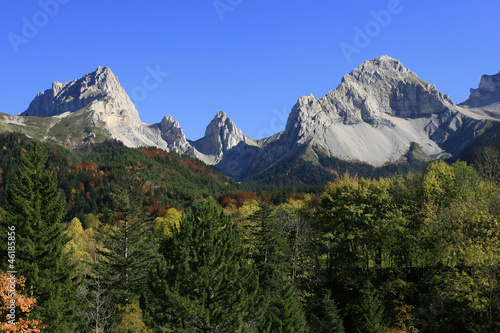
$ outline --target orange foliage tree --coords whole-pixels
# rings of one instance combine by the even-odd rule
[[[24,296],[20,293],[24,290],[25,282],[25,278],[21,276],[15,277],[8,273],[1,272],[0,275],[0,315],[2,319],[0,326],[0,331],[8,333],[15,332],[31,332],[35,333],[40,332],[40,328],[44,327],[41,320],[30,319],[29,314],[36,305],[36,299]],[[11,309],[12,299],[14,302],[14,310]]]

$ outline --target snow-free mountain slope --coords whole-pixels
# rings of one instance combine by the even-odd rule
[[[434,159],[448,152],[441,146],[454,136],[455,132],[460,131],[462,124],[472,117],[476,121],[486,123],[489,117],[483,114],[473,114],[454,105],[448,96],[437,91],[434,86],[417,77],[415,73],[404,67],[399,61],[387,56],[383,56],[367,61],[342,79],[341,85],[318,100],[311,95],[299,98],[290,115],[281,142],[292,148],[305,144],[312,144],[323,148],[329,155],[348,160],[364,161],[377,166],[389,162],[402,160],[413,142],[420,145],[427,159]],[[473,133],[462,133],[468,135]]]
[[[142,123],[137,110],[116,77],[108,67],[101,67],[79,79],[66,83],[53,82],[52,88],[38,94],[26,110],[19,116],[0,115],[0,131],[20,131],[38,139],[55,142],[73,148],[83,143],[103,141],[107,138],[117,139],[129,147],[154,146],[167,150],[193,155],[239,181],[267,170],[286,156],[290,166],[290,156],[307,156],[307,160],[318,166],[319,155],[349,161],[361,161],[375,166],[404,161],[417,156],[419,160],[431,160],[447,156],[456,156],[480,135],[498,126],[500,122],[500,74],[483,76],[478,89],[471,89],[471,97],[460,106],[455,105],[447,95],[441,93],[431,84],[421,79],[399,61],[388,56],[382,56],[365,62],[344,77],[336,88],[318,99],[311,95],[300,97],[290,113],[284,131],[260,140],[255,140],[245,135],[223,111],[219,111],[207,127],[203,138],[193,141],[186,138],[180,125],[168,114],[159,123],[151,124]],[[294,154],[305,150],[307,154]]]
[[[459,105],[469,106],[467,107],[481,109],[487,112],[493,112],[493,116],[500,116],[500,72],[495,75],[483,75],[480,81],[478,89],[470,89],[470,95],[468,99]]]

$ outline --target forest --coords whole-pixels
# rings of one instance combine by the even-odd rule
[[[81,147],[74,152],[12,133],[0,135],[0,227],[1,231],[0,330],[4,332],[354,332],[366,333],[467,332],[500,332],[500,153],[496,146],[475,147],[469,161],[435,161],[401,174],[368,176],[347,168],[321,186],[287,189],[257,185],[255,178],[248,185],[235,182],[195,159],[153,148],[127,148],[115,141]]]

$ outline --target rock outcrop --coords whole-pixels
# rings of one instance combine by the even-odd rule
[[[38,94],[27,109],[19,116],[57,117],[60,118],[79,111],[89,113],[89,121],[94,127],[98,124],[106,131],[109,137],[121,141],[128,147],[156,146],[169,151],[197,154],[186,139],[178,123],[171,116],[167,116],[158,124],[145,124],[141,122],[136,108],[112,71],[106,67],[100,67],[95,71],[87,74],[79,79],[66,83],[53,82],[52,88]],[[66,144],[78,144],[80,140],[76,139]],[[86,138],[82,135],[82,141]]]
[[[495,75],[483,75],[480,81],[478,89],[470,89],[470,95],[467,100],[460,104],[472,108],[483,108],[489,111],[496,111],[500,112],[500,72]]]
[[[161,138],[166,142],[167,146],[170,151],[181,152],[183,153],[192,150],[192,148],[185,136],[182,129],[177,121],[174,120],[171,115],[166,115],[159,124],[160,134],[161,132]]]
[[[192,145],[200,152],[206,155],[210,155],[214,157],[215,161],[219,161],[227,151],[238,145],[241,142],[256,145],[256,141],[244,135],[240,129],[236,127],[235,123],[229,118],[226,115],[224,111],[218,111],[214,118],[207,127],[205,133],[204,137],[196,141],[192,142]]]
[[[121,86],[117,78],[108,67],[98,67],[96,71],[87,74],[81,78],[67,83],[61,83],[56,81],[52,83],[52,88],[37,94],[36,98],[31,102],[27,110],[19,114],[22,116],[30,116],[47,117],[60,115],[67,112],[71,113],[83,108],[92,102],[102,100],[107,104],[113,104],[106,107],[109,116],[113,116],[109,123],[118,122],[130,122],[137,126],[140,122],[138,112],[129,97]]]

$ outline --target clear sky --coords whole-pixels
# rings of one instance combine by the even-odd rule
[[[500,4],[499,0],[469,1],[384,0],[380,1],[290,0],[38,0],[4,1],[0,15],[0,112],[17,114],[25,110],[38,92],[50,88],[52,81],[67,82],[80,77],[100,66],[109,66],[139,110],[142,122],[157,123],[168,113],[178,121],[189,139],[198,139],[204,135],[205,128],[219,110],[223,110],[247,136],[258,138],[283,130],[288,114],[300,95],[314,94],[317,99],[335,88],[344,76],[364,61],[385,54],[395,58],[458,103],[466,99],[470,88],[477,88],[481,74],[497,74],[500,70]]]

